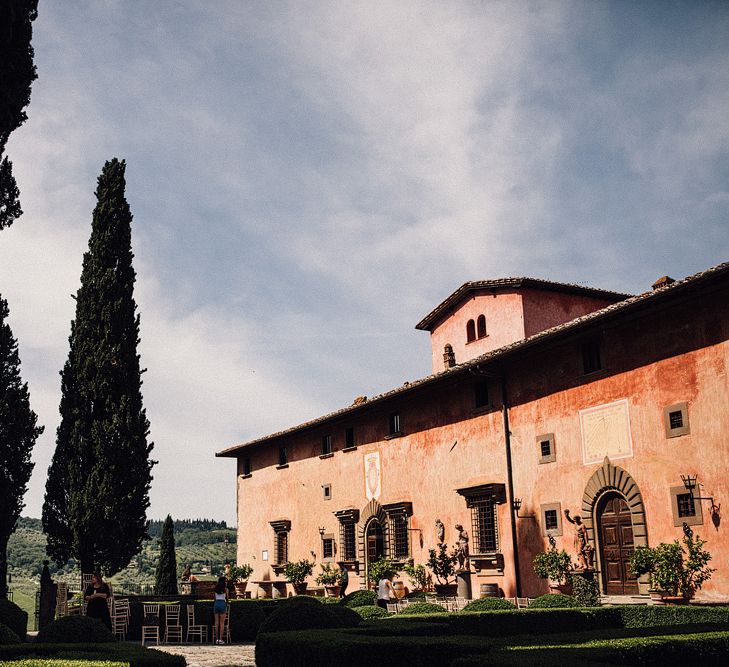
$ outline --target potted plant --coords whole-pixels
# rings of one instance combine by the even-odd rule
[[[397,574],[398,568],[393,561],[384,557],[380,557],[380,558],[369,563],[367,570],[367,574],[370,584],[376,587],[380,580],[385,577],[392,578]]]
[[[411,585],[415,591],[424,591],[428,586],[428,582],[429,576],[426,569],[423,565],[413,565],[407,564],[403,569],[403,570],[410,580]]]
[[[682,543],[677,540],[671,543],[662,543],[655,547],[641,546],[636,548],[630,559],[630,568],[635,577],[650,573],[652,590],[656,593],[660,593],[663,602],[678,604],[687,603],[711,576],[715,569],[707,567],[712,555],[703,548],[705,541],[693,536],[693,532],[685,526],[685,533]]]
[[[316,578],[316,583],[325,586],[326,595],[330,597],[337,597],[339,594],[342,574],[338,568],[328,563],[323,563],[321,566],[322,572]]]
[[[310,576],[313,570],[314,562],[305,559],[294,562],[287,562],[284,566],[283,573],[289,583],[293,584],[294,592],[298,595],[305,594],[307,587],[306,577]]]
[[[438,545],[438,550],[434,549],[429,549],[429,558],[427,562],[427,566],[432,572],[438,582],[434,586],[436,593],[442,596],[455,596],[457,591],[457,586],[455,582],[456,566],[458,559],[455,548],[449,555],[445,542]]]
[[[547,579],[551,591],[569,595],[572,591],[569,576],[572,569],[572,564],[570,556],[564,549],[558,551],[554,539],[550,535],[550,548],[545,552],[540,553],[535,556],[533,560],[534,571],[540,578]]]
[[[246,563],[239,566],[232,566],[229,573],[230,579],[234,585],[237,597],[242,598],[246,591],[247,585],[247,581],[253,571],[252,565]]]

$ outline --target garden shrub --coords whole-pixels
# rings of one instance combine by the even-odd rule
[[[21,641],[17,634],[4,623],[0,623],[0,645],[16,644],[21,642]]]
[[[423,615],[443,613],[447,613],[446,609],[440,605],[435,603],[417,602],[408,605],[401,610],[400,615],[412,616],[419,615]]]
[[[411,601],[426,601],[426,595],[424,591],[417,590],[411,592],[406,595],[406,598]]]
[[[624,627],[629,628],[660,627],[678,625],[682,626],[689,625],[729,625],[729,606],[693,606],[671,605],[620,605],[619,609]]]
[[[587,607],[594,607],[600,605],[600,596],[598,584],[594,578],[590,579],[580,575],[573,575],[571,578],[573,589],[573,596],[580,606]]]
[[[463,611],[481,611],[504,610],[512,610],[516,608],[514,604],[506,599],[498,598],[482,598],[471,601],[464,607]]]
[[[369,605],[376,605],[376,594],[374,591],[366,590],[359,590],[348,594],[341,600],[340,604],[351,608]]]
[[[336,607],[322,604],[312,597],[306,596],[298,596],[288,600],[282,604],[260,625],[259,633],[276,632],[288,630],[299,630],[319,628],[332,628],[355,627],[361,620],[358,614],[345,607]]]
[[[7,626],[24,642],[27,632],[27,622],[28,616],[26,612],[21,609],[18,605],[6,599],[2,598],[0,601],[0,622]]]
[[[35,641],[39,643],[51,643],[55,644],[66,643],[107,643],[116,641],[114,636],[100,620],[84,616],[66,616],[58,619],[40,630]]]
[[[385,618],[389,616],[388,612],[383,608],[376,606],[363,606],[359,607],[355,607],[352,611],[358,614],[362,619],[367,620],[382,618]]]
[[[534,599],[529,606],[530,609],[553,609],[574,608],[580,606],[574,597],[560,594],[545,594]]]
[[[186,667],[185,657],[165,653],[130,643],[84,644],[41,644],[33,642],[9,646],[0,647],[0,665],[10,660],[14,666],[16,660],[45,660],[47,667],[61,665],[63,660],[81,661],[85,666],[91,661],[119,663],[133,667]]]

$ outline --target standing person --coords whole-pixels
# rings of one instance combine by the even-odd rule
[[[227,615],[227,585],[225,576],[221,576],[218,580],[217,584],[214,590],[214,622],[213,633],[216,638],[215,643],[219,645],[225,644],[224,636],[226,613]]]
[[[340,589],[340,598],[345,598],[345,592],[347,588],[349,579],[348,570],[346,566],[342,564],[341,568]]]
[[[377,604],[384,609],[387,610],[387,604],[396,598],[391,580],[393,576],[391,573],[387,573],[378,581]]]
[[[91,583],[84,592],[84,598],[87,604],[86,615],[91,618],[95,618],[99,620],[111,631],[111,620],[107,600],[111,595],[109,587],[103,580],[99,573],[93,573]]]

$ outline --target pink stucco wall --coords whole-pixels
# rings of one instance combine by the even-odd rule
[[[611,462],[631,475],[643,496],[649,545],[680,538],[682,529],[673,525],[669,488],[681,485],[680,474],[697,474],[704,494],[726,507],[729,489],[726,472],[729,468],[729,385],[726,378],[729,365],[729,290],[725,287],[673,306],[602,327],[605,369],[587,376],[582,375],[579,338],[531,351],[509,361],[505,366],[510,425],[515,496],[523,499],[522,514],[536,514],[534,519],[515,519],[523,594],[533,596],[547,591],[545,583],[534,576],[530,561],[547,544],[541,527],[540,504],[553,503],[579,514],[586,485],[601,464],[584,464],[579,410],[627,399],[633,450],[630,456]],[[242,473],[242,456],[252,457],[253,476],[238,480],[238,560],[255,566],[252,580],[277,578],[260,557],[265,548],[273,556],[273,533],[268,521],[285,518],[291,521],[289,556],[293,560],[320,554],[319,527],[339,537],[336,509],[366,507],[363,455],[379,450],[381,458],[381,504],[409,500],[413,505],[412,557],[416,563],[426,561],[428,548],[435,546],[434,520],[439,517],[447,527],[446,541],[454,543],[456,522],[470,528],[470,513],[456,488],[507,481],[500,380],[492,380],[493,408],[478,412],[473,410],[473,376],[462,373],[398,395],[318,427],[299,432],[284,440],[290,451],[288,468],[277,470],[278,440],[242,452],[238,471]],[[692,528],[706,541],[717,570],[698,597],[706,599],[729,599],[729,546],[725,523],[711,524],[707,500],[703,504],[703,524]],[[500,544],[505,562],[504,571],[473,574],[473,592],[477,596],[480,583],[497,582],[507,596],[516,595],[509,503],[498,506]],[[663,422],[664,406],[687,401],[691,433],[667,439]],[[505,320],[516,328],[519,296],[513,293],[502,301],[489,296],[465,305],[468,316],[498,300]],[[535,438],[543,433],[555,433],[556,462],[540,464]],[[398,410],[405,436],[386,440],[388,412]],[[355,426],[358,449],[343,453],[344,428]],[[565,522],[557,545],[572,551],[573,527]],[[333,435],[334,456],[320,459],[321,435]],[[322,484],[332,484],[332,500],[323,500]],[[359,582],[352,576],[350,590]]]

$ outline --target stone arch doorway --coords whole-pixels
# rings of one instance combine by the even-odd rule
[[[621,568],[627,568],[627,559],[635,546],[647,545],[647,535],[645,511],[641,493],[636,482],[626,470],[612,464],[607,456],[601,467],[596,470],[588,481],[583,494],[581,512],[589,540],[595,550],[601,591],[606,594],[647,594],[650,585],[647,576],[636,581]],[[618,583],[616,570],[621,567],[620,580],[621,593],[612,593],[608,590],[616,590]],[[616,553],[612,545],[614,539],[619,539],[620,550]],[[616,531],[621,531],[619,537]]]
[[[367,581],[368,564],[382,556],[387,556],[388,532],[388,524],[386,514],[377,500],[372,499],[362,511],[358,541],[358,553],[360,562],[364,564],[364,571],[360,573],[365,584]]]
[[[634,539],[631,515],[626,499],[617,491],[608,491],[599,498],[596,508],[596,533],[598,538],[602,585],[605,593],[609,595],[634,595],[639,593],[637,579],[630,573],[629,559],[634,550]]]

